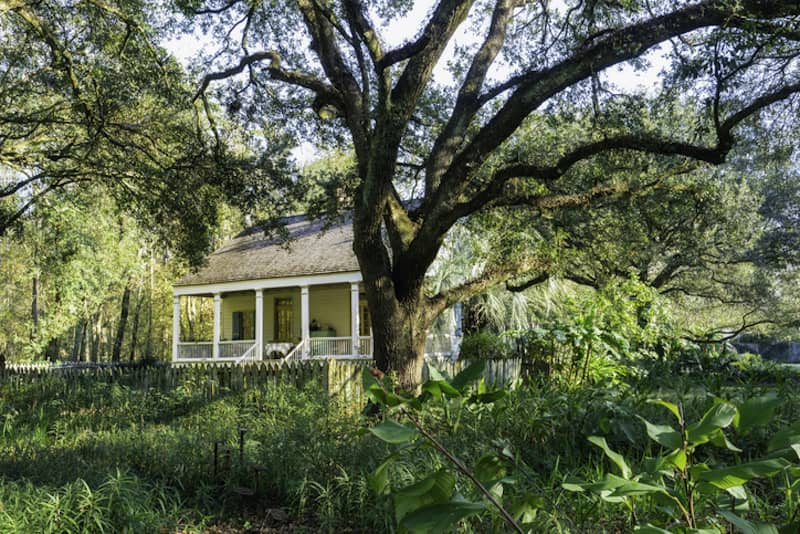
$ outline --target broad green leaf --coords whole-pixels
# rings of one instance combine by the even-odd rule
[[[371,433],[387,443],[398,444],[406,443],[412,441],[418,437],[418,432],[415,428],[403,425],[393,420],[387,420],[376,426],[369,429]]]
[[[681,471],[685,469],[687,462],[687,457],[685,452],[681,449],[677,449],[663,459],[665,462]]]
[[[703,416],[700,421],[692,425],[687,428],[687,439],[691,445],[698,445],[709,442],[717,431],[730,425],[736,415],[737,411],[735,406],[726,402],[719,402],[710,408]]]
[[[632,480],[627,480],[608,473],[605,478],[610,482],[616,485],[610,495],[612,497],[623,497],[648,494],[657,493],[666,493],[666,490],[662,487],[647,484]]]
[[[720,510],[719,513],[741,533],[744,534],[778,534],[778,530],[774,526],[762,523],[752,522],[738,516],[732,512],[727,510]]]
[[[614,462],[619,468],[623,478],[630,479],[632,473],[630,468],[622,455],[610,449],[604,437],[592,436],[587,439],[595,445],[601,448],[612,462]]]
[[[586,490],[592,484],[585,481],[581,479],[574,477],[568,477],[561,485],[565,490],[575,492],[582,492]]]
[[[395,510],[396,520],[400,522],[407,515],[421,508],[448,502],[452,497],[455,486],[455,476],[445,469],[440,469],[422,480],[394,492]]]
[[[739,406],[737,416],[734,420],[734,426],[740,434],[745,435],[753,428],[758,425],[767,423],[773,418],[775,410],[780,405],[780,400],[775,392],[770,393],[770,394],[750,399]]]
[[[460,372],[451,380],[450,384],[456,389],[460,391],[464,391],[465,387],[471,383],[479,379],[483,376],[484,369],[486,364],[481,360],[472,363]]]
[[[648,403],[660,405],[668,409],[675,416],[680,424],[681,416],[679,408],[677,405],[661,399],[651,399],[647,401]]]
[[[710,442],[716,446],[721,448],[725,448],[732,451],[737,452],[742,452],[742,450],[729,441],[727,437],[722,430],[720,430],[713,435]]]
[[[451,526],[465,518],[483,512],[487,506],[479,502],[470,502],[458,500],[454,500],[449,502],[431,505],[420,508],[406,515],[401,522],[404,527],[415,533],[436,533],[449,531]]]
[[[800,444],[800,422],[793,425],[773,435],[773,436],[768,443],[768,451],[772,452],[777,450],[791,447],[794,444]]]
[[[740,486],[753,479],[773,476],[792,464],[781,458],[760,460],[734,466],[709,470],[701,473],[697,477],[699,480],[707,482],[721,489],[727,489],[736,486]]]
[[[488,483],[504,477],[507,471],[506,466],[504,461],[496,455],[491,453],[485,453],[476,463],[474,473],[477,478],[483,483]]]
[[[442,381],[446,381],[445,377],[440,373],[436,367],[429,363],[426,363],[428,370],[429,377],[429,381],[439,382]]]
[[[480,393],[474,398],[477,402],[485,404],[490,404],[506,396],[507,392],[503,389],[495,389],[497,390],[489,391],[484,393]]]
[[[538,509],[544,506],[545,502],[543,497],[529,493],[526,493],[514,501],[508,508],[509,513],[520,523],[524,524],[532,522],[535,518]]]
[[[638,534],[672,534],[672,532],[668,530],[652,525],[648,523],[644,525],[638,525],[634,528],[634,532]]]
[[[396,455],[392,454],[383,461],[374,472],[369,475],[367,479],[368,485],[373,492],[380,494],[388,493],[390,486],[388,472],[389,467],[396,459]]]
[[[683,446],[683,441],[681,433],[669,426],[653,424],[641,416],[637,416],[645,425],[648,436],[654,441],[669,449],[679,449]]]

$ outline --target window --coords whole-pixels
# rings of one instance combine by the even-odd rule
[[[359,300],[359,336],[371,336],[371,323],[369,310],[367,302],[365,297],[361,297]]]
[[[275,335],[274,337],[276,341],[287,342],[292,341],[293,309],[292,298],[275,298]]]
[[[231,340],[247,340],[255,338],[255,311],[237,311],[232,313],[232,325]]]

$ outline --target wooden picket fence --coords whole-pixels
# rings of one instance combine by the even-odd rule
[[[8,365],[0,369],[0,383],[18,387],[40,383],[44,389],[46,383],[56,380],[66,388],[97,382],[116,383],[136,388],[170,390],[182,385],[204,388],[210,401],[224,392],[238,392],[280,384],[291,384],[300,387],[312,382],[318,383],[331,403],[352,410],[361,409],[367,401],[362,382],[363,370],[373,365],[370,360],[331,360],[304,360],[285,363],[261,361],[238,365],[231,363],[202,363],[139,365],[124,364],[88,366]],[[487,360],[484,375],[486,382],[496,385],[509,385],[521,377],[521,359]],[[428,360],[423,372],[423,379],[428,379],[428,365],[434,365],[441,373],[453,377],[470,363],[459,360],[439,359]]]

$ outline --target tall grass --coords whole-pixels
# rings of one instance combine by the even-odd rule
[[[391,532],[394,528],[393,502],[368,490],[368,476],[389,452],[387,446],[363,432],[369,421],[332,409],[315,383],[302,388],[273,384],[207,401],[203,387],[188,381],[169,392],[102,383],[82,383],[76,388],[50,377],[21,387],[0,387],[0,532],[200,532],[211,523],[244,524],[248,518],[274,508],[284,508],[294,524],[313,532]],[[654,454],[637,415],[656,421],[664,415],[646,400],[656,396],[684,402],[689,420],[700,416],[711,394],[735,400],[776,388],[785,401],[771,427],[736,444],[749,452],[760,453],[770,432],[800,416],[800,405],[794,376],[763,369],[724,368],[687,373],[661,369],[632,373],[628,381],[582,387],[544,381],[516,389],[493,409],[450,413],[439,410],[424,414],[425,422],[458,457],[468,461],[490,448],[508,448],[525,474],[521,483],[543,498],[535,523],[536,532],[612,532],[624,529],[627,519],[621,509],[563,490],[560,485],[570,475],[596,481],[609,466],[599,451],[585,440],[587,435],[605,435],[613,448],[634,459]],[[392,481],[401,486],[443,465],[444,461],[434,450],[428,450],[392,467]],[[779,487],[766,485],[754,490],[765,517],[782,516],[793,510]],[[496,528],[489,517],[481,517],[458,527],[465,532],[486,532]],[[235,488],[259,486],[259,494],[243,497]],[[239,428],[244,428],[244,463],[239,462]],[[222,453],[214,476],[214,442]]]

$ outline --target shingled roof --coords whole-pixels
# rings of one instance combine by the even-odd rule
[[[286,218],[286,229],[291,239],[287,242],[283,237],[267,237],[261,228],[255,227],[247,229],[225,244],[211,255],[206,266],[179,279],[174,285],[180,286],[209,284],[223,282],[264,279],[294,276],[358,271],[359,267],[353,249],[352,223],[349,217],[332,225],[323,231],[324,223],[317,220],[309,220],[305,215]]]

